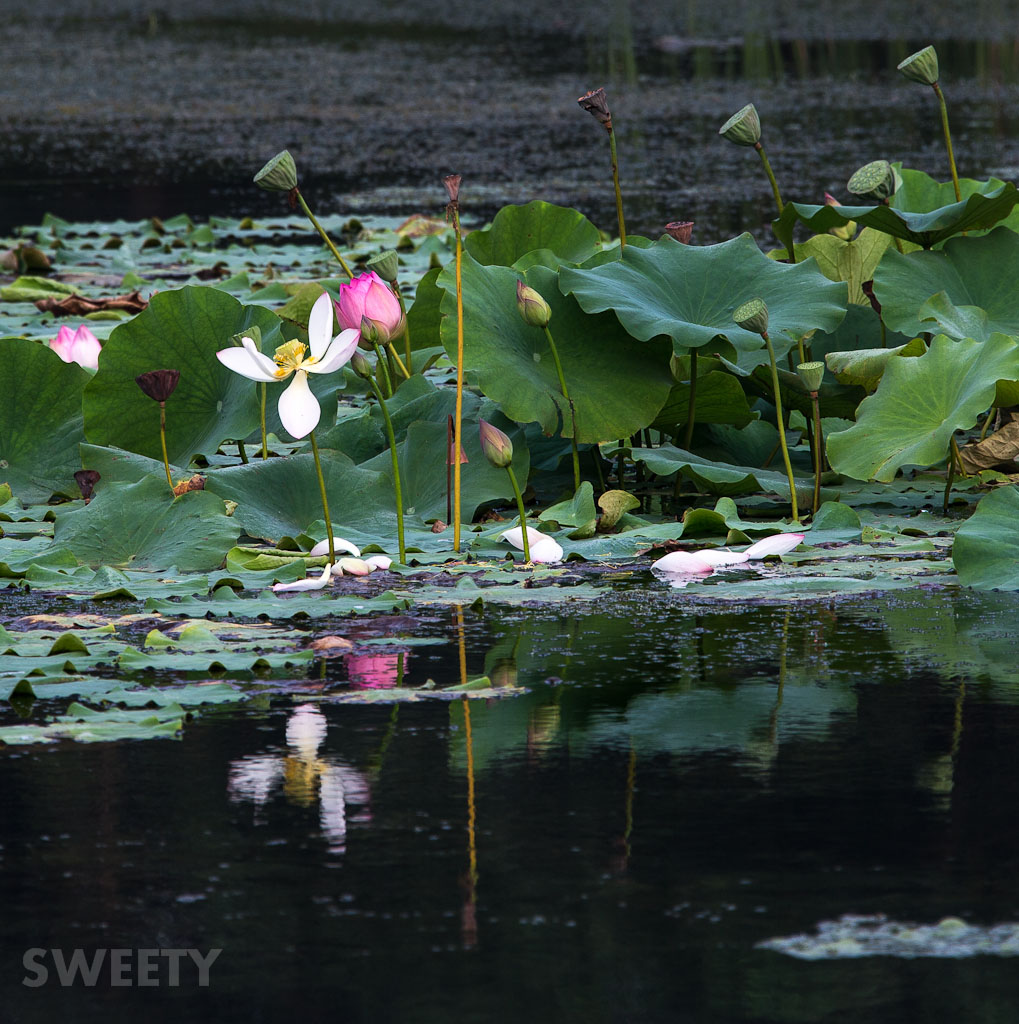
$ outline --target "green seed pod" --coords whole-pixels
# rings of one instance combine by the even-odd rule
[[[913,54],[897,65],[897,69],[906,77],[919,83],[934,86],[939,80],[939,66],[937,54],[934,45],[930,45]]]
[[[809,392],[818,392],[823,377],[824,369],[824,363],[816,361],[798,364],[796,370],[802,381]]]
[[[860,168],[852,175],[847,184],[847,191],[864,199],[881,202],[893,195],[896,187],[894,170],[889,162],[885,160],[879,160],[868,163]]]
[[[298,186],[295,162],[289,151],[283,150],[266,163],[254,177],[253,182],[264,190],[270,191],[289,192]]]
[[[761,136],[761,129],[759,116],[753,103],[747,105],[727,120],[719,130],[719,134],[735,144],[750,147],[757,146]]]
[[[397,252],[393,250],[386,250],[377,254],[367,261],[366,266],[367,271],[374,271],[384,281],[390,284],[397,280],[399,259]]]
[[[768,332],[769,317],[767,305],[762,298],[757,297],[745,302],[734,311],[733,318],[737,325],[745,330],[762,335]]]

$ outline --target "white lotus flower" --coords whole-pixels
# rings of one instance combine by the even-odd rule
[[[342,570],[338,569],[331,565],[326,565],[320,577],[316,578],[311,577],[290,583],[277,583],[272,586],[273,593],[301,591],[322,589],[329,583],[332,575],[342,575]]]
[[[531,527],[527,527],[531,561],[543,563],[554,563],[562,561],[564,554],[564,550],[555,539]],[[519,550],[523,550],[523,537],[522,530],[519,526],[510,529],[502,533],[501,538]]]
[[[216,351],[217,359],[231,370],[258,382],[279,382],[294,374],[294,379],[279,398],[278,411],[283,426],[296,439],[305,437],[317,426],[322,411],[308,384],[307,373],[332,373],[348,362],[357,348],[360,332],[349,328],[332,337],[333,307],[329,294],[323,293],[312,307],[308,327],[309,346],[295,340],[286,343],[277,348],[272,359],[261,353],[252,338],[242,338],[242,346]]]

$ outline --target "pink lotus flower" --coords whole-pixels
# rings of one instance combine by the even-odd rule
[[[61,327],[56,338],[49,343],[49,347],[65,362],[75,362],[87,369],[97,370],[101,346],[99,341],[86,325],[80,325],[74,332],[67,326]]]
[[[338,321],[342,329],[355,328],[365,336],[364,321],[368,321],[368,327],[378,332],[377,342],[384,345],[404,331],[405,319],[398,298],[376,272],[372,271],[357,276],[347,284],[340,284],[340,299],[334,302]]]

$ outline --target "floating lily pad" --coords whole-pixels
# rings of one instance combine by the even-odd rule
[[[1013,486],[997,489],[981,499],[974,514],[957,530],[952,555],[954,564],[960,579],[964,584],[980,589],[1019,590],[1019,488]]]

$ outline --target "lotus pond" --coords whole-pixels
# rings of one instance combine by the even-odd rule
[[[448,175],[428,215],[354,218],[312,211],[290,153],[277,154],[255,178],[282,206],[274,217],[71,222],[51,215],[5,240],[0,310],[0,723],[5,1011],[11,1020],[131,1018],[154,1004],[128,986],[24,985],[25,950],[222,949],[208,986],[164,989],[158,1005],[193,1020],[274,1020],[294,1007],[353,1020],[817,1020],[1006,1019],[1018,1008],[1019,834],[1012,823],[1019,589],[1019,191],[1003,179],[938,178],[880,159],[854,173],[839,203],[784,201],[763,147],[768,131],[751,105],[720,121],[722,136],[760,160],[777,204],[770,245],[748,235],[696,246],[682,223],[655,239],[625,232],[625,192],[614,179],[617,222],[599,227],[576,209],[540,201],[503,207],[489,223],[471,222],[470,183]],[[598,90],[580,99],[606,165],[617,162],[609,100]],[[941,95],[936,60],[926,49],[903,63],[906,76]]]

